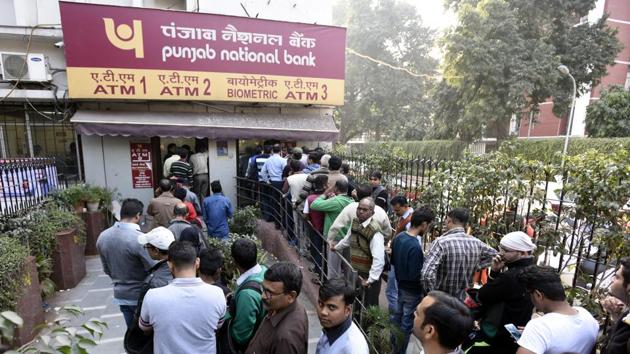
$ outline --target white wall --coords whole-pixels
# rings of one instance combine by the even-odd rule
[[[211,140],[208,142],[209,146],[209,165],[210,181],[216,180],[220,180],[225,196],[231,199],[233,205],[236,206],[236,180],[235,180],[237,165],[237,161],[238,157],[236,153],[236,140],[228,140],[228,157],[221,157],[217,156],[217,150],[216,141]]]
[[[102,186],[113,189],[120,193],[123,198],[136,198],[142,201],[146,207],[153,196],[153,188],[137,189],[132,188],[131,161],[129,142],[150,142],[150,140],[145,138],[138,138],[87,136],[82,136],[83,161],[85,174],[85,179],[86,183]]]

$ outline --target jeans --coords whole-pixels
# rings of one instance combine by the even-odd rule
[[[414,312],[422,298],[422,294],[409,292],[405,290],[399,289],[397,296],[398,298],[397,307],[393,317],[393,322],[401,329],[404,334],[402,342],[396,346],[398,349],[397,353],[405,354],[413,326],[414,316]]]
[[[123,315],[125,321],[128,328],[130,328],[133,323],[134,319],[135,312],[137,308],[137,306],[127,305],[119,305],[121,311]]]
[[[386,297],[388,302],[388,309],[391,314],[395,313],[397,309],[398,303],[398,285],[396,280],[394,266],[392,265],[388,273],[388,277],[387,286],[385,292]]]

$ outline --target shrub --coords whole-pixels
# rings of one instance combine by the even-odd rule
[[[248,206],[236,210],[233,217],[229,222],[229,226],[230,232],[235,234],[250,235],[255,233],[257,220],[260,218],[260,214],[259,209],[253,206]]]
[[[560,163],[561,159],[561,155],[564,145],[564,138],[550,138],[552,139],[508,140],[501,144],[500,150],[511,157],[520,157],[527,160],[534,160],[546,163]],[[593,149],[601,153],[607,153],[622,148],[630,151],[630,138],[578,138],[570,137],[567,153],[568,156],[574,156],[582,154],[591,149]]]
[[[210,246],[220,250],[224,257],[224,264],[222,274],[223,277],[230,288],[234,288],[235,282],[239,275],[238,269],[231,256],[231,246],[237,239],[246,238],[255,242],[257,246],[258,252],[257,258],[259,264],[263,264],[267,257],[267,253],[262,248],[260,240],[254,234],[242,234],[230,233],[228,239],[224,240],[212,237],[208,238]]]
[[[404,337],[403,333],[390,319],[390,315],[388,311],[377,306],[371,306],[363,311],[363,315],[362,328],[366,329],[367,340],[371,345],[370,352],[373,353],[375,349],[377,353],[392,353],[395,349],[392,340],[393,337],[396,343],[398,343],[402,341]],[[356,307],[361,305],[355,304]]]
[[[78,231],[74,239],[77,244],[85,244],[85,229],[83,220],[79,218],[76,214],[60,208],[55,203],[48,203],[19,217],[10,217],[0,221],[0,232],[4,232],[7,236],[16,240],[27,247],[29,253],[35,257],[41,286],[44,297],[51,295],[54,291],[54,287],[49,278],[52,271],[52,255],[56,245],[56,234],[60,231],[67,230],[76,227]]]
[[[22,274],[26,258],[28,255],[28,249],[17,240],[0,234],[0,282],[2,286],[0,290],[0,310],[15,310],[15,306],[18,298],[23,288],[24,282],[24,278]]]
[[[352,145],[352,152],[367,154],[371,153],[379,155],[386,154],[391,156],[395,156],[403,158],[408,157],[418,157],[427,159],[442,160],[458,160],[462,158],[464,152],[468,145],[467,143],[455,140],[423,140],[419,141],[401,141],[379,142]]]

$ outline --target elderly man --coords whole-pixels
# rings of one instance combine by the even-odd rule
[[[171,220],[168,229],[174,234],[175,240],[179,240],[180,237],[183,230],[193,225],[186,219],[189,213],[188,207],[185,203],[181,202],[175,205],[174,210],[175,218]]]
[[[362,291],[359,297],[363,299],[363,305],[366,307],[374,305],[378,306],[381,283],[381,274],[384,268],[385,260],[384,235],[381,233],[379,224],[373,218],[375,206],[374,202],[372,198],[364,198],[359,202],[356,213],[356,218],[352,220],[351,226],[346,235],[337,245],[333,246],[332,250],[340,250],[350,246],[350,262],[353,268],[357,270]]]

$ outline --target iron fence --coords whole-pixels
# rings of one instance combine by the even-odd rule
[[[388,156],[377,158],[358,155],[345,155],[341,159],[350,166],[349,176],[357,183],[369,183],[370,172],[379,169],[383,176],[382,180],[390,196],[405,195],[412,206],[427,205],[436,212],[436,220],[430,233],[424,237],[423,245],[426,252],[431,241],[442,233],[443,223],[449,210],[454,207],[465,206],[472,210],[468,232],[494,245],[505,234],[512,231],[523,231],[529,234],[538,246],[535,254],[540,264],[548,265],[557,269],[572,298],[579,297],[582,302],[592,301],[597,293],[602,294],[610,282],[621,256],[611,257],[611,251],[600,240],[609,233],[614,220],[602,221],[600,217],[589,215],[581,215],[577,212],[574,197],[567,192],[567,186],[572,178],[568,164],[564,170],[534,169],[525,171],[515,170],[502,175],[505,179],[497,182],[501,187],[493,191],[487,191],[484,197],[474,196],[472,205],[457,205],[456,194],[466,185],[473,185],[478,182],[472,176],[454,176],[455,170],[450,162],[420,158],[404,159]],[[438,196],[427,196],[438,173],[448,176],[451,185],[446,184]],[[475,203],[489,203],[483,212],[478,212]],[[626,215],[630,214],[630,202],[623,207]],[[474,194],[474,187],[467,191]]]
[[[252,180],[242,177],[237,177],[237,203],[240,208],[249,205],[261,205],[262,216],[266,221],[275,223],[287,237],[290,245],[294,247],[301,257],[308,265],[308,270],[312,272],[320,284],[330,277],[341,277],[348,283],[358,287],[359,274],[339,251],[335,251],[341,258],[341,269],[328,269],[327,263],[330,250],[326,237],[309,222],[299,207],[299,209],[287,198],[287,194],[269,184]],[[356,297],[354,308],[354,317],[355,323],[363,333],[368,342],[372,353],[380,354],[370,340],[362,325],[366,308],[363,298]]]
[[[66,178],[63,174],[58,173],[56,162],[54,158],[10,158],[0,160],[0,215],[7,216],[11,216],[30,208],[40,204],[48,198],[51,193],[59,189],[64,189],[67,185],[79,182],[75,179]]]

